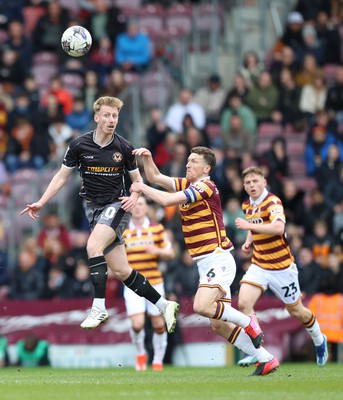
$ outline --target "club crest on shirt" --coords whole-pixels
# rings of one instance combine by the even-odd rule
[[[122,161],[123,159],[123,155],[121,153],[117,152],[113,154],[112,158],[116,163],[117,161],[117,163]]]

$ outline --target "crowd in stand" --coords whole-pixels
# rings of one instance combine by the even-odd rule
[[[152,109],[143,142],[152,151],[155,162],[164,174],[183,177],[190,148],[200,145],[210,146],[216,153],[217,167],[212,177],[221,191],[223,210],[228,235],[235,244],[238,269],[233,292],[239,289],[239,280],[249,263],[239,249],[245,237],[234,225],[235,218],[243,216],[240,206],[245,196],[240,172],[247,166],[258,163],[265,168],[269,189],[281,198],[286,209],[288,238],[299,269],[301,287],[305,294],[322,293],[343,293],[343,34],[343,10],[338,1],[299,1],[287,19],[284,34],[263,59],[253,51],[248,51],[229,88],[224,86],[219,74],[211,74],[200,88],[180,88],[178,99],[164,113],[158,108]],[[2,197],[10,194],[9,177],[21,168],[42,169],[48,162],[61,160],[70,139],[92,128],[92,103],[99,95],[106,94],[119,97],[131,83],[125,79],[128,72],[141,74],[153,67],[155,55],[150,51],[151,37],[139,31],[136,19],[127,19],[117,6],[109,6],[105,0],[82,1],[77,15],[62,7],[59,1],[12,0],[0,7],[1,50],[0,55],[0,185]],[[92,297],[92,289],[85,250],[88,232],[83,218],[71,218],[72,226],[65,226],[53,209],[44,218],[38,237],[28,237],[19,244],[15,269],[6,272],[6,250],[1,249],[0,298],[25,299]],[[163,263],[167,293],[171,296],[193,296],[197,286],[197,268],[185,249],[175,207],[163,209],[151,204],[151,218],[163,222],[172,238],[177,256],[174,261]],[[259,142],[259,128],[265,123],[277,124],[283,132],[290,129],[294,135],[306,135],[305,162],[307,176],[315,179],[317,185],[306,198],[307,189],[298,186],[290,170],[286,136],[282,134],[274,138],[266,152],[257,154],[256,149]],[[61,34],[69,25],[84,24],[92,33],[94,43],[90,52],[82,61],[68,58],[59,45]],[[57,54],[57,68],[50,81],[41,87],[34,72],[36,58],[44,52]],[[25,7],[39,8],[42,14],[28,32],[24,16]],[[62,79],[66,71],[81,76],[83,84],[73,92]],[[120,295],[120,288],[116,281],[109,279],[109,296]],[[138,56],[133,58],[136,49],[126,47],[132,38],[137,38]],[[73,196],[74,210],[82,210],[77,196]],[[334,66],[335,75],[328,75],[328,66]]]

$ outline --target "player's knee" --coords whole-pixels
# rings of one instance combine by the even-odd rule
[[[205,302],[195,301],[193,305],[193,308],[194,312],[205,317],[211,317],[211,316],[208,310],[208,306]]]
[[[103,247],[99,245],[99,244],[96,240],[92,240],[90,237],[87,243],[86,249],[88,257],[89,258],[95,257],[103,254]]]
[[[251,311],[251,305],[247,301],[243,299],[239,299],[238,302],[238,308],[242,313],[249,314]]]
[[[142,323],[138,321],[134,322],[133,320],[132,325],[133,332],[134,331],[137,335],[144,327],[144,323]]]

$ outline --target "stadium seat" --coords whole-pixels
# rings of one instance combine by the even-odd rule
[[[24,183],[36,184],[39,177],[39,173],[37,169],[31,168],[22,168],[24,169],[19,169],[10,175],[10,182],[11,184]]]
[[[42,65],[42,64],[46,65],[46,64],[58,66],[58,57],[56,53],[49,51],[39,51],[33,55],[32,64],[33,65]]]
[[[160,71],[149,71],[141,78],[140,82],[141,94],[143,102],[144,107],[149,108],[156,106],[160,107],[163,110],[171,99],[172,95],[172,88],[173,84],[172,79],[169,73],[163,70]]]
[[[310,192],[315,189],[317,189],[317,182],[315,178],[306,176],[300,176],[298,177],[294,177],[296,184],[297,188],[300,189],[304,190],[306,192]]]
[[[36,6],[26,6],[22,9],[24,20],[25,30],[28,35],[31,36],[36,26],[39,19],[44,15],[46,11],[44,7]]]
[[[325,78],[326,83],[329,88],[333,86],[335,82],[335,80],[337,65],[335,64],[326,64],[322,67]]]
[[[3,44],[8,38],[8,34],[6,30],[4,29],[0,29],[0,44]]]
[[[149,35],[153,39],[158,37],[163,29],[164,25],[164,11],[162,7],[158,5],[148,4],[148,5],[141,7],[139,11],[137,16],[139,25],[141,30]]]
[[[39,65],[33,65],[31,69],[32,74],[40,90],[43,90],[48,88],[50,84],[51,78],[58,73],[58,69],[57,66],[50,64],[41,64]]]
[[[287,153],[289,156],[303,158],[305,154],[305,150],[306,144],[305,142],[287,140],[286,143]]]
[[[270,139],[266,139],[262,140],[258,139],[257,144],[255,150],[255,154],[258,156],[262,155],[264,153],[270,149],[271,147],[271,143]]]
[[[267,138],[271,140],[274,138],[283,134],[283,129],[281,125],[279,124],[273,123],[269,123],[265,122],[267,123],[261,123],[258,128],[258,133],[257,135],[259,139],[267,139]]]
[[[72,18],[77,18],[80,10],[80,1],[78,0],[59,0],[60,5],[69,12],[69,16]]]
[[[222,32],[223,28],[223,24],[224,10],[219,5],[216,7],[210,3],[202,3],[197,6],[193,6],[193,15],[194,25],[196,29],[201,32],[209,32],[213,30],[217,32]]]
[[[288,163],[289,168],[289,172],[292,177],[302,177],[306,176],[306,165],[304,160],[293,158],[295,159],[289,159],[289,165]]]
[[[165,25],[167,29],[177,32],[179,36],[190,34],[192,31],[193,22],[192,9],[192,5],[186,5],[174,3],[166,10],[165,19]]]
[[[131,1],[125,0],[114,0],[114,5],[122,10],[125,15],[127,15],[126,12],[129,12],[131,16],[132,15],[136,15],[141,7],[142,0],[129,0]]]
[[[14,205],[19,208],[31,203],[35,201],[37,201],[38,195],[36,185],[32,185],[32,182],[16,182],[18,183],[13,183],[11,186],[11,192],[10,197],[13,202]]]
[[[73,96],[79,95],[84,85],[84,80],[81,75],[77,73],[66,72],[60,74],[61,81],[62,87],[68,89]]]

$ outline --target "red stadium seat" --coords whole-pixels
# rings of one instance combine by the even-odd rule
[[[152,39],[156,38],[160,35],[163,30],[164,24],[164,11],[162,6],[150,4],[140,8],[139,12],[137,16],[139,25],[142,31],[148,34]]]
[[[141,78],[140,82],[141,94],[143,102],[144,107],[150,108],[156,106],[162,109],[168,104],[172,97],[172,89],[173,83],[170,74],[163,70],[161,71],[149,71]]]
[[[31,36],[36,26],[39,19],[44,15],[46,11],[45,8],[38,6],[25,6],[27,7],[23,7],[22,11],[23,13],[25,30],[28,35]]]
[[[271,140],[272,139],[283,134],[283,128],[280,124],[272,123],[261,123],[258,128],[258,138],[264,139],[267,138]]]
[[[170,6],[166,11],[165,18],[165,24],[167,29],[177,31],[179,35],[183,35],[190,34],[192,31],[193,22],[192,5],[187,5],[179,4],[175,3]]]

